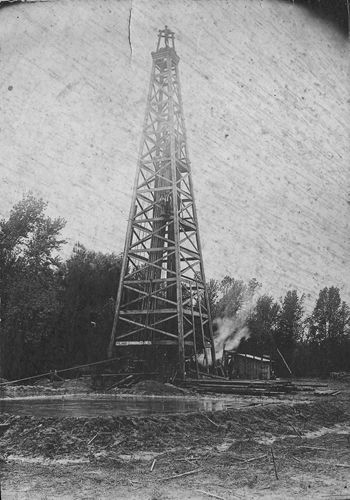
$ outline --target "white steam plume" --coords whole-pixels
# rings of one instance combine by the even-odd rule
[[[222,358],[224,349],[229,350],[237,349],[242,339],[247,339],[251,336],[247,325],[247,321],[250,314],[255,305],[257,298],[253,299],[251,296],[245,301],[243,306],[234,317],[224,316],[215,318],[213,323],[216,327],[216,332],[214,336],[214,343],[216,360],[221,360]],[[200,353],[197,357],[198,362],[202,365],[206,366],[206,358],[204,353]],[[208,349],[207,356],[210,366],[212,364],[211,353]]]

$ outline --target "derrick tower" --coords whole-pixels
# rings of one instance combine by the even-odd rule
[[[175,50],[174,33],[166,27],[159,31],[156,51],[152,53],[152,69],[136,177],[133,192],[127,231],[113,327],[109,349],[109,357],[115,348],[123,355],[127,353],[132,359],[142,359],[149,371],[165,370],[170,367],[183,379],[187,368],[191,367],[198,372],[198,357],[207,371],[215,358],[210,311],[205,279],[190,165],[187,148],[178,69],[179,58]]]

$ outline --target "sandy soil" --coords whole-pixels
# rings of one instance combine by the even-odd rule
[[[350,387],[343,384],[341,393],[336,396],[320,397],[310,402],[263,403],[246,408],[206,414],[136,418],[92,419],[28,419],[1,415],[0,422],[10,422],[10,427],[0,440],[0,452],[3,457],[0,475],[3,499],[53,499],[57,498],[76,499],[101,499],[170,500],[221,498],[225,500],[234,499],[277,499],[300,498],[350,499]]]

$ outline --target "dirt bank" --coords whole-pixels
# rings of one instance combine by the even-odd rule
[[[350,399],[348,393],[336,397],[321,398],[310,403],[265,404],[215,413],[138,418],[58,419],[50,418],[42,419],[1,415],[0,422],[10,424],[0,440],[0,450],[5,460],[2,464],[0,476],[4,498],[126,499],[141,500],[202,500],[216,498],[225,500],[250,499],[289,499],[350,498],[347,492],[350,488]]]
[[[268,404],[263,402],[257,405],[241,409],[230,409],[223,412],[133,417],[63,418],[42,418],[1,414],[0,423],[8,425],[0,439],[0,453],[4,456],[11,454],[51,457],[92,457],[102,451],[106,456],[110,453],[127,453],[139,450],[156,451],[187,445],[191,443],[213,445],[225,438],[237,438],[248,439],[259,437],[286,435],[297,435],[314,430],[322,426],[329,426],[350,420],[349,406],[349,395],[343,395],[342,398],[321,398],[310,403]]]

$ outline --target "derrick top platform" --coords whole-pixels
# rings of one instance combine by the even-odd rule
[[[169,29],[166,25],[164,29],[158,31],[158,39],[156,48],[156,52],[152,52],[152,57],[154,60],[165,59],[169,54],[176,63],[180,60],[175,50],[175,33]]]

